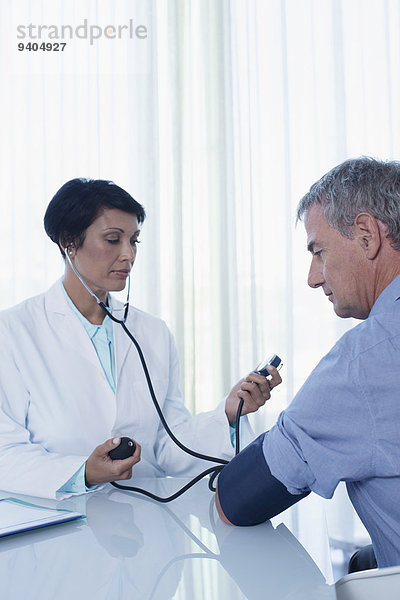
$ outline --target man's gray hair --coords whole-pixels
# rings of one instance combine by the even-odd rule
[[[336,229],[345,237],[352,238],[352,231],[355,218],[360,212],[368,212],[388,226],[388,237],[393,248],[400,251],[400,161],[381,161],[366,156],[354,159],[349,159],[334,168],[312,185],[309,192],[300,200],[297,210],[297,221],[302,219],[308,209],[315,204],[321,204],[327,223]]]

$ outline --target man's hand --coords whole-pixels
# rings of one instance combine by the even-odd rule
[[[269,379],[252,371],[247,377],[242,379],[233,387],[226,400],[225,407],[225,412],[230,424],[235,422],[237,409],[240,399],[243,398],[244,402],[242,410],[242,415],[257,411],[270,398],[271,390],[282,382],[282,380],[276,368],[269,365],[266,368],[273,378]]]
[[[95,449],[86,461],[85,474],[86,485],[89,486],[112,481],[130,479],[132,475],[132,467],[140,461],[141,447],[135,440],[136,448],[134,454],[130,457],[123,460],[112,460],[107,454],[120,444],[120,438],[114,438],[108,440],[104,443],[95,448]]]

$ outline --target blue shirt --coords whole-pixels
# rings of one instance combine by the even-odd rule
[[[400,565],[400,284],[399,275],[378,297],[367,319],[345,334],[315,368],[290,405],[279,417],[277,424],[265,435],[263,447],[264,455],[272,474],[285,485],[290,493],[296,494],[309,490],[329,499],[340,481],[346,482],[349,495],[354,507],[370,534],[379,566]]]

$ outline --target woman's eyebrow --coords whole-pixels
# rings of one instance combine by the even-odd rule
[[[108,227],[103,230],[104,234],[105,233],[113,231],[114,232],[119,232],[124,234],[125,232],[126,231],[122,228],[118,227]],[[137,236],[141,233],[141,229],[139,229],[132,233],[130,237]]]

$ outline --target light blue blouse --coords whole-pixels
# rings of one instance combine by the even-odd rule
[[[88,334],[92,342],[108,382],[114,393],[116,388],[115,383],[115,364],[114,341],[112,323],[111,319],[106,315],[101,325],[96,325],[89,322],[79,311],[71,300],[63,285],[63,290],[68,304],[80,321]],[[97,486],[87,487],[85,483],[85,468],[86,462],[80,468],[58,491],[66,493],[82,493]]]

